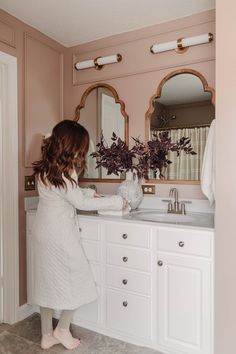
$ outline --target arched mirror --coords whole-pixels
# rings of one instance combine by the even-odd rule
[[[187,69],[182,69],[171,73],[162,80],[155,94],[151,97],[150,101],[149,108],[146,114],[146,141],[154,139],[159,136],[160,132],[167,131],[171,142],[176,142],[183,137],[190,138],[191,145],[195,154],[187,154],[181,151],[179,156],[174,152],[170,151],[167,158],[172,162],[161,172],[161,176],[150,170],[150,178],[153,182],[170,183],[190,183],[195,184],[199,183],[204,151],[207,137],[210,125],[215,116],[214,99],[215,101],[214,89],[209,87],[205,78],[198,71]]]
[[[110,145],[113,132],[128,144],[128,116],[125,110],[125,106],[124,102],[120,100],[118,94],[114,88],[107,84],[102,83],[90,86],[84,93],[79,104],[76,109],[75,114],[75,120],[79,121],[88,131],[90,136],[90,144],[87,159],[87,170],[84,174],[82,179],[97,181],[111,181],[109,182],[120,180],[117,175],[107,175],[107,170],[103,168],[96,168],[96,159],[89,156],[91,153],[96,151],[96,146],[100,139],[102,133],[108,145]]]

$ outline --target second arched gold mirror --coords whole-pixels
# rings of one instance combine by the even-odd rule
[[[168,152],[168,158],[171,162],[165,170],[161,172],[161,176],[151,170],[149,175],[152,182],[169,183],[177,183],[198,184],[200,179],[204,150],[210,125],[215,116],[215,94],[214,89],[209,87],[207,82],[203,75],[196,71],[191,69],[183,69],[172,72],[163,78],[159,85],[155,94],[151,97],[148,110],[145,117],[146,141],[150,140],[158,136],[160,132],[167,131],[172,142],[177,142],[181,137],[191,138],[191,144],[196,155],[186,154],[182,151],[179,156],[174,152]]]
[[[80,104],[76,107],[75,114],[75,120],[80,122],[88,131],[90,136],[90,144],[87,162],[87,170],[84,174],[83,179],[87,181],[102,182],[116,182],[120,180],[116,175],[111,175],[107,176],[107,171],[103,168],[96,169],[96,159],[89,157],[90,153],[96,151],[96,145],[100,140],[102,133],[105,140],[110,145],[113,132],[128,144],[128,116],[125,110],[125,104],[119,97],[117,91],[110,85],[103,83],[99,83],[91,86],[86,90],[82,96]]]

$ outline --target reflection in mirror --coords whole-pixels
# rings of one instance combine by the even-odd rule
[[[96,160],[90,156],[91,153],[96,151],[96,144],[101,140],[101,134],[103,134],[104,138],[108,145],[110,145],[113,132],[123,140],[127,142],[128,136],[128,117],[124,109],[124,103],[119,98],[117,93],[114,88],[106,84],[98,84],[92,86],[85,91],[80,104],[76,109],[76,119],[88,130],[90,137],[89,151],[87,157],[87,172],[86,170],[82,178],[91,179],[115,179],[120,178],[115,174],[107,176],[107,170],[103,168],[96,168]]]
[[[158,92],[153,98],[148,112],[146,117],[148,126],[147,140],[158,136],[161,131],[168,131],[172,142],[175,142],[182,137],[189,137],[191,140],[191,144],[197,155],[186,154],[182,151],[179,156],[174,152],[170,152],[168,157],[171,162],[162,174],[164,178],[150,170],[150,179],[157,179],[172,180],[199,181],[201,172],[204,151],[207,137],[210,125],[215,116],[215,109],[213,103],[213,98],[214,90],[209,88],[205,79],[200,74],[196,75],[194,71],[185,72],[182,70],[169,76],[161,82]]]

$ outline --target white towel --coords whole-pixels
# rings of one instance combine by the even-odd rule
[[[128,215],[131,209],[129,205],[126,205],[128,206],[124,209],[120,210],[98,210],[98,214],[102,215],[113,216],[121,216],[119,217],[123,216]]]
[[[211,206],[214,204],[215,200],[215,161],[216,157],[215,154],[216,145],[215,147],[216,124],[215,119],[214,119],[211,124],[208,135],[204,153],[202,169],[201,174],[201,187],[202,191],[209,201]]]

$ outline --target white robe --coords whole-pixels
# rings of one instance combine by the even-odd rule
[[[96,288],[88,261],[87,260],[80,242],[80,237],[76,219],[76,209],[87,210],[94,210],[111,209],[118,210],[122,209],[123,200],[120,196],[116,196],[99,198],[94,198],[94,191],[89,189],[82,189],[78,186],[73,186],[66,178],[67,189],[57,188],[53,186],[47,188],[42,182],[38,182],[39,202],[33,229],[33,244],[34,260],[33,265],[34,283],[32,291],[33,298],[33,302],[40,306],[59,310],[64,309],[75,309],[80,306],[96,300],[97,296]]]

